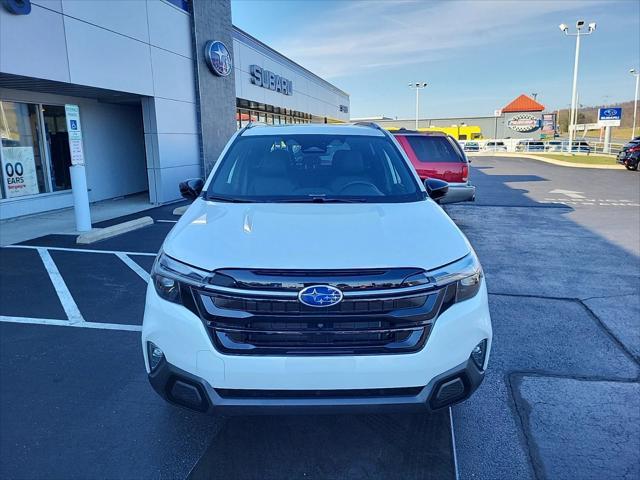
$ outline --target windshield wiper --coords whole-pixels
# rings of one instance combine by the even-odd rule
[[[239,198],[211,195],[206,195],[205,198],[207,200],[223,202],[234,203],[253,203],[253,201],[251,200]]]
[[[309,197],[288,198],[275,201],[281,203],[366,203],[369,201],[365,198],[328,198],[320,196],[307,196]]]

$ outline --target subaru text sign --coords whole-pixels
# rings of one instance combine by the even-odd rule
[[[250,67],[251,83],[257,86],[272,90],[287,95],[293,95],[293,86],[292,81],[263,68],[257,65],[251,65]]]
[[[611,126],[620,126],[621,122],[622,114],[622,108],[618,107],[609,107],[607,108],[600,108],[598,111],[598,125],[602,127]]]

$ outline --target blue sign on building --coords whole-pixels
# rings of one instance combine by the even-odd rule
[[[599,108],[598,120],[621,120],[622,116],[622,108],[618,107],[613,108]]]

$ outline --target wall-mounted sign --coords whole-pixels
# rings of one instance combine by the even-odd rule
[[[542,131],[547,133],[551,133],[556,131],[556,116],[555,112],[550,114],[542,114]]]
[[[621,122],[622,114],[622,108],[618,107],[614,108],[600,108],[598,112],[598,124],[600,127],[613,126],[620,126]]]
[[[28,195],[39,194],[33,147],[2,147],[2,165],[4,189],[7,198],[12,198]]]
[[[508,127],[513,130],[517,132],[522,132],[522,133],[535,131],[540,128],[540,119],[532,115],[526,114],[520,114],[511,118],[508,122]]]
[[[224,77],[229,75],[233,67],[232,57],[227,48],[221,41],[208,41],[205,46],[205,60],[210,70],[216,75]]]
[[[344,113],[348,113],[349,111],[349,109],[347,105],[341,105],[343,104],[339,105],[339,111]]]
[[[31,11],[31,0],[0,0],[2,4],[6,11],[15,15],[28,15]]]
[[[71,165],[84,165],[85,162],[83,150],[82,133],[79,114],[79,106],[71,104],[66,104],[65,108],[67,129],[69,141],[71,160]]]
[[[265,69],[257,65],[250,65],[250,79],[252,84],[278,92],[287,95],[293,95],[293,86],[292,81]]]

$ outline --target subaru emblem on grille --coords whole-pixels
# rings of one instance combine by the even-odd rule
[[[298,297],[300,302],[308,306],[315,307],[327,307],[338,304],[342,300],[343,296],[342,292],[337,288],[327,285],[314,285],[306,287],[300,291]]]

